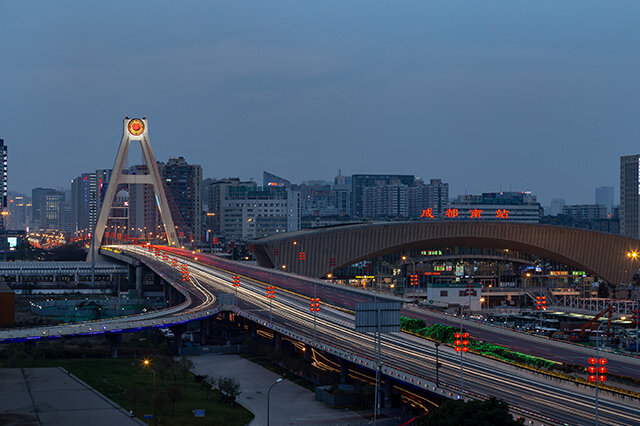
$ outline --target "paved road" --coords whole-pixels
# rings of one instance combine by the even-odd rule
[[[284,273],[198,253],[199,259],[215,267],[266,282],[272,282],[279,287],[310,297],[316,292],[318,297],[325,303],[350,310],[354,309],[357,302],[387,301],[392,299],[384,295],[372,295],[371,293],[304,277]],[[474,337],[488,342],[502,345],[518,351],[549,359],[561,363],[585,365],[588,357],[593,356],[593,350],[567,343],[553,341],[501,328],[492,328],[469,321],[465,321],[465,326]],[[640,378],[640,358],[621,356],[612,356],[607,367],[611,373]],[[403,315],[413,318],[423,319],[429,325],[437,322],[447,325],[459,326],[459,319],[427,310],[410,310],[404,309]],[[191,252],[185,250],[171,249],[182,255],[191,256]]]
[[[237,401],[254,414],[255,418],[250,424],[254,426],[261,426],[266,424],[267,398],[267,390],[279,377],[274,373],[237,355],[209,355],[205,356],[190,357],[194,363],[194,373],[202,375],[208,375],[214,377],[230,377],[239,381],[241,393]],[[342,409],[338,410],[326,407],[316,400],[313,392],[286,379],[272,388],[270,400],[270,419],[272,425],[360,425],[369,423],[364,418],[348,410]]]
[[[0,424],[28,426],[43,425],[63,426],[72,425],[110,426],[115,425],[145,425],[140,420],[130,417],[128,413],[112,401],[83,382],[59,368],[2,368],[0,372]]]
[[[465,357],[465,394],[477,396],[495,395],[505,400],[511,405],[572,425],[589,425],[593,423],[594,390],[555,382],[542,376],[533,376],[528,372],[467,353]],[[429,379],[434,378],[435,349],[432,343],[401,333],[387,335],[382,342],[383,364]],[[372,336],[353,332],[353,315],[323,306],[317,320],[318,340],[335,348],[371,359],[375,359]],[[301,335],[313,337],[313,315],[309,313],[307,296],[297,294],[279,286],[278,282],[277,297],[273,303],[273,322]],[[640,408],[601,391],[600,406],[600,424],[605,425],[640,424]],[[238,309],[242,312],[249,312],[263,318],[268,318],[269,305],[265,296],[265,287],[270,283],[259,280],[246,279],[246,274],[238,293],[239,298]],[[232,274],[210,266],[207,259],[198,254],[198,261],[188,261],[192,275],[198,283],[213,292],[234,291],[230,285]],[[446,348],[441,347],[440,360],[443,366],[440,372],[441,381],[454,391],[459,391],[460,376],[459,355]],[[314,285],[310,285],[308,291],[312,291]]]

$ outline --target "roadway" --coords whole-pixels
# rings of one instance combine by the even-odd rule
[[[170,250],[179,255],[190,257],[197,256],[201,261],[218,268],[267,282],[272,282],[279,286],[313,298],[314,284],[319,298],[324,302],[349,310],[355,310],[355,303],[362,302],[401,300],[401,298],[373,294],[369,292],[313,279],[231,261],[221,258],[200,253],[194,254],[190,251],[171,248]],[[465,329],[476,339],[504,346],[516,351],[537,356],[561,363],[587,366],[587,359],[595,354],[593,349],[559,341],[555,341],[479,322],[463,320]],[[640,378],[640,357],[606,354],[610,362],[607,366],[610,373]],[[402,315],[411,318],[423,319],[429,325],[439,323],[458,327],[461,323],[459,318],[424,309],[402,309]]]
[[[198,284],[196,280],[188,285],[184,285],[181,281],[181,273],[169,265],[159,262],[150,262],[146,263],[156,273],[168,282],[184,296],[184,301],[178,305],[150,312],[107,319],[47,326],[0,329],[0,343],[30,341],[44,338],[48,339],[81,335],[116,334],[124,332],[156,327],[168,327],[173,325],[217,315],[218,309],[215,296]],[[118,250],[111,248],[112,252],[117,255]]]
[[[473,354],[465,354],[465,396],[487,397],[492,395],[503,399],[512,406],[558,422],[573,425],[593,425],[595,403],[592,389],[555,382]],[[268,272],[258,270],[257,274],[266,279],[252,279],[243,274],[241,285],[238,291],[237,313],[249,313],[265,320],[269,319],[269,303],[266,297],[266,287],[271,280],[276,286],[276,299],[272,303],[273,323],[304,336],[313,338],[314,317],[309,311],[309,294],[313,291],[313,287],[292,288],[290,282],[283,286],[280,279]],[[333,287],[316,284],[317,294],[324,302],[317,317],[317,340],[331,347],[375,360],[374,340],[372,336],[354,332],[354,316],[344,310],[352,306],[358,301],[371,301],[372,296],[360,293],[353,294],[345,288],[342,293]],[[383,364],[430,380],[434,379],[435,351],[433,343],[402,333],[392,333],[384,336],[382,343]],[[220,266],[220,259],[173,249],[174,253],[188,258],[191,275],[202,289],[211,293],[232,293],[236,290],[231,286],[232,276],[237,273],[222,269],[232,266],[227,262]],[[640,424],[640,408],[601,391],[600,404],[600,424],[611,425]],[[440,378],[447,388],[458,393],[460,380],[460,356],[447,347],[441,345],[440,356],[441,367]],[[147,263],[160,261],[146,251],[138,248],[122,248],[123,252],[139,257]],[[341,304],[334,307],[334,301]]]

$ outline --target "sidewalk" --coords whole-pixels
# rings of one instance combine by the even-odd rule
[[[228,377],[236,379],[240,384],[241,394],[236,401],[256,415],[250,426],[262,426],[267,424],[266,418],[267,410],[267,392],[269,388],[279,377],[274,373],[237,355],[204,355],[189,358],[194,362],[193,373],[201,375],[208,375],[214,377]],[[274,426],[289,425],[360,425],[368,423],[366,419],[346,409],[332,409],[325,406],[316,400],[313,392],[286,379],[272,388],[270,399],[270,425]]]

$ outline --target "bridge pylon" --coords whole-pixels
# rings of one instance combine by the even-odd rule
[[[122,184],[148,184],[153,187],[156,203],[164,228],[168,244],[172,246],[178,246],[179,242],[162,181],[159,169],[151,148],[148,133],[148,122],[146,118],[130,118],[126,117],[123,121],[123,134],[113,168],[111,177],[93,234],[92,248],[89,253],[87,260],[91,259],[92,253],[101,245],[108,219],[122,219],[110,216],[118,186]],[[140,143],[144,164],[147,168],[148,173],[132,175],[123,173],[132,140]]]

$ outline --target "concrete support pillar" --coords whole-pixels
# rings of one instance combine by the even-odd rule
[[[279,351],[282,350],[282,336],[280,333],[273,331],[274,335],[274,345],[275,349]]]
[[[384,393],[383,406],[386,407],[391,407],[392,405],[393,389],[393,383],[390,377],[384,377],[383,375],[384,385]]]
[[[312,358],[312,347],[308,345],[305,345],[304,357],[305,361],[310,362],[311,362]]]
[[[176,324],[178,325],[171,326],[170,329],[173,332],[174,336],[173,355],[181,355],[182,339],[182,334],[187,330],[187,324]]]
[[[118,346],[122,339],[122,334],[108,334],[106,336],[110,346],[110,354],[111,358],[118,358]]]
[[[210,318],[206,318],[200,321],[200,345],[204,345],[208,342],[210,334],[211,322],[210,324],[211,319]]]
[[[128,265],[128,276],[129,288],[134,287],[136,283],[136,267],[133,265]]]
[[[340,358],[340,384],[347,384],[349,379],[348,376],[348,366],[349,362],[344,359]]]
[[[143,297],[143,293],[144,271],[144,266],[140,264],[135,266],[135,285],[138,295],[138,297]]]

